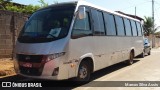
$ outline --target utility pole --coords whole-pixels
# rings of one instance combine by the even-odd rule
[[[155,30],[154,29],[154,20],[155,22],[154,17],[154,0],[152,0],[152,15],[153,25],[152,30]],[[154,32],[152,31],[152,48],[153,48],[155,44],[154,37]]]
[[[137,8],[135,6],[135,19],[136,17]]]
[[[152,13],[153,25],[154,23],[154,0],[152,0]],[[154,29],[154,24],[153,27]]]

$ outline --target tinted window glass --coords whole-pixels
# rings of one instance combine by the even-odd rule
[[[123,21],[123,18],[118,16],[115,16],[116,23],[117,29],[117,34],[120,36],[124,36],[125,34]]]
[[[138,32],[138,36],[142,36],[141,24],[138,22],[136,22]]]
[[[132,36],[131,26],[130,21],[130,20],[125,18],[124,21],[126,33],[126,36]]]
[[[72,6],[67,5],[69,6],[56,6],[53,8],[49,7],[49,8],[42,9],[38,11],[33,14],[32,15],[26,23],[23,28],[19,35],[18,40],[19,41],[23,43],[36,43],[49,42],[54,41],[65,37],[69,34],[68,33],[72,19],[75,7],[75,6],[70,5]]]
[[[97,35],[105,35],[104,24],[102,12],[96,10],[92,10],[92,14],[94,25],[94,34]]]
[[[116,30],[115,25],[114,16],[112,14],[104,13],[105,25],[106,25],[107,35],[116,35]]]
[[[137,36],[137,30],[135,21],[132,21],[131,19],[131,24],[132,28],[133,36]]]
[[[80,37],[92,35],[92,30],[91,32],[90,24],[89,19],[90,21],[89,17],[89,13],[87,11],[86,14],[86,18],[82,19],[80,19],[77,17],[75,21],[75,23],[73,28],[72,37],[75,38],[79,38]]]

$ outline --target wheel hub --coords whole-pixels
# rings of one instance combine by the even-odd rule
[[[87,77],[87,68],[83,67],[81,67],[80,72],[80,78],[84,78],[83,79]]]

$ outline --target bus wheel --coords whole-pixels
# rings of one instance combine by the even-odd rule
[[[127,60],[127,64],[130,65],[134,64],[133,63],[134,53],[132,51],[130,54],[129,60]]]
[[[144,58],[145,55],[144,52],[142,52],[139,57],[142,58]]]
[[[77,79],[76,77],[76,81],[89,81],[90,77],[90,72],[91,74],[90,70],[91,71],[89,67],[90,67],[88,62],[84,61],[82,61],[79,67]]]
[[[151,55],[151,51],[150,52],[149,50],[148,55]]]

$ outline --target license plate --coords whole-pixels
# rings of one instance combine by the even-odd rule
[[[30,63],[23,63],[22,66],[28,68],[32,68],[32,64]]]

